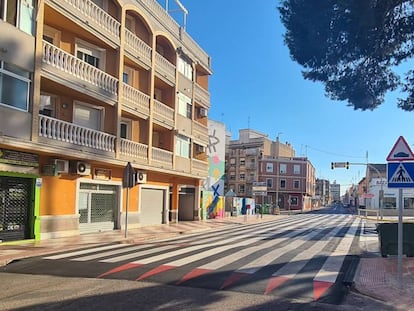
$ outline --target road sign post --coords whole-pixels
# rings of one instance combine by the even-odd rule
[[[403,195],[403,188],[414,188],[414,162],[408,162],[410,161],[414,161],[414,154],[410,148],[404,137],[400,136],[394,145],[386,159],[388,161],[387,166],[387,170],[388,188],[399,188],[398,213],[398,241],[397,239],[398,247],[397,252],[398,256],[397,260],[398,262],[397,269],[399,285],[402,286],[403,249],[403,202],[404,204]]]

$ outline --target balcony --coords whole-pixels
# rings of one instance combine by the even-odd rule
[[[162,168],[166,168],[171,169],[173,165],[173,152],[158,148],[154,147],[152,147],[152,164],[154,164]]]
[[[161,102],[157,100],[154,100],[154,111],[153,109],[154,115],[154,122],[155,122],[160,125],[169,129],[175,128],[174,127],[174,109],[171,108]]]
[[[149,46],[142,40],[133,33],[127,29],[125,31],[125,41],[126,43],[125,50],[133,60],[134,58],[148,69],[151,68],[151,58],[152,48]]]
[[[156,53],[155,61],[156,63],[155,69],[157,74],[167,83],[171,86],[174,86],[176,81],[175,72],[176,67],[160,54]]]
[[[122,139],[121,137],[120,144],[120,151],[121,155],[130,160],[134,161],[135,160],[142,163],[147,163],[148,159],[148,146],[144,144],[131,141],[132,140]]]
[[[51,79],[65,84],[70,83],[73,88],[83,93],[87,93],[92,96],[102,96],[115,103],[117,99],[118,84],[118,80],[110,75],[99,69],[79,59],[59,48],[43,40],[43,53],[42,57],[43,67],[43,72]]]
[[[114,18],[90,0],[46,0],[46,4],[53,8],[78,24],[97,37],[102,39],[114,48],[120,45],[120,23]]]
[[[207,126],[205,126],[202,124],[193,121],[192,126],[192,135],[193,137],[196,142],[200,142],[201,145],[207,146],[209,142],[208,130]]]
[[[196,84],[195,85],[195,100],[206,108],[209,109],[210,107],[210,96],[209,92],[201,87],[200,85]]]
[[[49,117],[41,115],[39,115],[39,137],[41,137],[61,143],[64,147],[73,148],[73,145],[77,145],[97,150],[100,150],[108,152],[115,152],[115,146],[116,136],[111,135],[103,132],[79,126],[74,124]]]
[[[147,119],[149,116],[150,107],[149,109],[150,101],[150,96],[132,87],[125,83],[123,83],[123,102],[122,109],[130,113],[138,116],[142,118]]]
[[[207,177],[208,175],[209,166],[208,162],[200,160],[194,159],[192,159],[192,171],[191,169],[192,174],[201,176],[202,177]]]

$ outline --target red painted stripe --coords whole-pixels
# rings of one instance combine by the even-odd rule
[[[132,269],[141,266],[141,264],[132,263],[128,263],[121,266],[115,268],[100,275],[96,278],[101,278],[108,275],[116,273],[130,269]]]
[[[232,285],[244,277],[251,274],[246,273],[236,272],[235,272],[224,282],[220,289],[223,289],[228,287]]]
[[[208,269],[198,269],[196,268],[185,275],[181,280],[176,283],[179,284],[180,284],[185,282],[189,280],[200,276],[210,272],[212,270]]]
[[[269,281],[268,283],[264,294],[269,294],[276,288],[280,286],[287,281],[291,279],[287,277],[277,276],[279,277],[272,277]]]
[[[333,282],[315,281],[313,282],[314,292],[314,299],[315,301],[319,299],[334,283]]]
[[[170,270],[174,268],[175,268],[175,266],[161,265],[145,273],[135,280],[138,281],[139,281],[157,274]]]

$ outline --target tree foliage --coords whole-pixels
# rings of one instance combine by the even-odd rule
[[[285,43],[290,51],[291,58],[303,67],[302,73],[305,78],[314,81],[319,81],[324,84],[327,97],[336,100],[347,101],[354,109],[373,110],[384,102],[384,97],[387,92],[400,89],[405,98],[398,98],[398,106],[405,110],[410,111],[414,110],[414,74],[412,70],[402,75],[396,74],[396,68],[402,63],[410,60],[414,54],[414,0],[282,0],[279,9],[282,22],[286,28]]]

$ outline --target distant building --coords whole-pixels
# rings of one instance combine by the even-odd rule
[[[321,179],[316,179],[315,197],[318,203],[318,206],[327,206],[330,202],[329,197],[330,199],[330,185],[329,180]]]
[[[308,159],[303,157],[295,157],[295,152],[290,143],[281,143],[278,138],[274,141],[268,138],[268,135],[249,129],[241,129],[239,132],[239,139],[231,141],[228,135],[226,147],[226,191],[232,189],[238,197],[254,197],[252,187],[255,182],[265,182],[267,186],[267,190],[266,195],[260,195],[255,199],[260,203],[267,203],[276,206],[276,201],[281,209],[302,209],[311,208],[311,199],[314,195],[315,191],[315,172],[314,168]]]
[[[331,200],[332,202],[336,201],[340,201],[341,197],[340,196],[340,184],[337,184],[335,180],[331,185],[330,183],[330,188]]]

